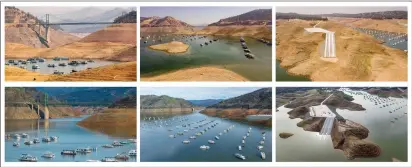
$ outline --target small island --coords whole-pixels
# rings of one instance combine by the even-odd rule
[[[187,51],[189,47],[190,46],[182,42],[174,41],[170,41],[172,42],[166,43],[155,45],[153,45],[149,46],[150,49],[164,51],[168,53],[183,53]]]

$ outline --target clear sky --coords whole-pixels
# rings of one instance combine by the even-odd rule
[[[185,22],[189,24],[197,26],[198,25],[205,25],[213,23],[225,18],[241,14],[257,9],[271,9],[271,7],[141,7],[141,17],[145,17],[158,16],[160,17],[171,16],[177,19]]]
[[[395,7],[397,6],[391,7],[358,7],[354,6],[346,7],[326,7],[328,6],[322,7],[318,7],[314,6],[314,7],[310,6],[306,6],[304,7],[278,7],[276,8],[276,12],[289,13],[289,12],[303,14],[321,14],[342,13],[350,14],[363,13],[370,12],[389,11],[398,10],[407,11],[407,7]]]
[[[141,95],[167,95],[173,97],[182,98],[188,100],[193,100],[216,99],[225,99],[242,95],[248,93],[249,93],[262,88],[254,87],[188,87],[172,87],[174,88],[166,87],[143,87],[139,90]]]

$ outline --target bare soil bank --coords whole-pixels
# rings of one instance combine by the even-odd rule
[[[141,77],[142,82],[143,81],[248,81],[247,79],[240,75],[234,72],[222,68],[214,67],[199,67],[197,68],[192,68],[179,70],[156,76],[150,77]]]
[[[5,77],[6,81],[136,81],[137,77],[136,66],[136,62],[129,62],[125,63],[122,63],[100,67],[95,68],[81,71],[69,74],[62,75],[58,75],[50,74],[51,75],[36,73],[38,72],[33,72],[16,67],[8,66],[5,67]]]
[[[77,123],[77,125],[84,127],[91,130],[106,134],[111,136],[122,137],[136,137],[136,112],[137,112],[135,108],[129,108],[127,109],[109,109],[103,112],[95,114]]]

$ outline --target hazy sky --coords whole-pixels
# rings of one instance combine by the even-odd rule
[[[216,99],[225,99],[238,96],[241,95],[260,89],[261,88],[253,87],[229,87],[231,88],[224,87],[226,88],[218,87],[193,87],[189,88],[185,87],[175,87],[171,88],[159,87],[142,87],[140,90],[140,94],[143,95],[167,95],[173,97],[183,98],[187,100],[193,100]]]
[[[46,6],[39,6],[31,7],[33,6],[28,7],[24,7],[20,6],[16,8],[18,8],[26,12],[29,12],[35,15],[36,16],[42,16],[47,13],[48,14],[60,14],[77,11],[81,10],[82,9],[89,8],[92,6],[88,6],[70,7],[64,7]],[[115,8],[123,8],[128,9],[128,7],[123,7],[125,6],[119,7],[97,7],[93,6],[93,8],[103,11],[107,11],[112,10]]]
[[[347,7],[311,7],[305,6],[307,7],[278,7],[276,8],[276,12],[289,13],[289,12],[303,14],[322,14],[341,13],[354,14],[358,13],[373,12],[385,11],[398,10],[407,11],[407,7],[357,7],[353,6]]]
[[[157,16],[161,17],[170,16],[185,22],[192,25],[203,25],[213,23],[225,18],[241,14],[257,9],[269,9],[272,7],[141,7],[141,17],[146,17]]]

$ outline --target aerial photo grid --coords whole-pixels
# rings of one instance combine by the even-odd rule
[[[330,162],[342,165],[352,162],[375,162],[402,163],[409,162],[410,105],[409,56],[409,6],[404,5],[376,6],[316,6],[310,5],[288,6],[274,5],[248,6],[144,6],[135,5],[115,6],[18,6],[9,5],[2,8],[5,20],[4,30],[4,54],[1,58],[1,67],[4,75],[1,86],[4,96],[2,112],[2,144],[4,151],[2,158],[6,163],[46,163],[51,164],[61,162],[95,163],[118,162],[127,166],[156,162],[198,163],[209,162],[220,164],[240,163],[273,166],[296,162]]]

